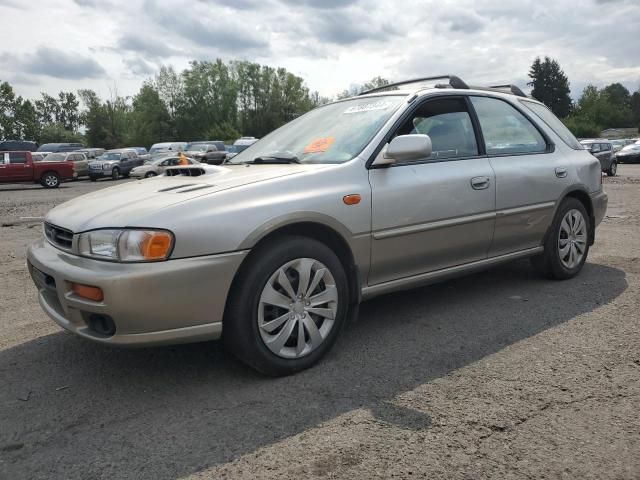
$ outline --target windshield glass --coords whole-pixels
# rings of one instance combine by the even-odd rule
[[[302,163],[342,163],[350,160],[359,154],[405,99],[405,96],[390,95],[371,98],[356,98],[320,107],[307,113],[276,130],[234,157],[229,163],[251,162],[254,158],[279,156],[296,157]]]
[[[97,158],[99,159],[97,160],[108,160],[106,161],[113,160],[120,160],[121,156],[121,154],[119,153],[106,153]]]
[[[188,146],[187,151],[202,152],[206,152],[207,150],[208,145],[204,144],[196,144]]]

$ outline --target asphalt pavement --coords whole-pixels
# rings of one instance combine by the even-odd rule
[[[0,459],[0,479],[342,478],[359,479],[386,478],[555,478],[640,479],[640,165],[620,165],[618,178],[604,178],[611,205],[583,272],[575,279],[558,283],[537,278],[524,260],[477,274],[420,289],[380,297],[362,305],[358,320],[349,324],[327,359],[312,369],[287,378],[267,379],[238,363],[226,353],[219,342],[144,349],[116,349],[93,344],[63,332],[41,310],[25,266],[25,247],[42,234],[40,220],[51,207],[77,195],[114,185],[114,181],[64,183],[59,190],[45,190],[38,186],[0,186]]]

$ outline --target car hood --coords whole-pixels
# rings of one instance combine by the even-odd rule
[[[640,152],[640,145],[627,145],[620,150],[621,153],[636,153]]]
[[[223,166],[193,165],[189,167],[206,172],[198,176],[177,175],[173,176],[163,176],[126,183],[81,196],[55,207],[47,214],[45,221],[75,232],[79,232],[99,228],[136,226],[141,227],[162,227],[162,225],[144,225],[145,218],[158,211],[199,197],[220,195],[224,191],[285,176],[300,174],[326,168],[331,165],[312,165],[286,164],[284,165],[235,165]],[[175,166],[167,170],[176,170]]]

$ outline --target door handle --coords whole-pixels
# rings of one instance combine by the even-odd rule
[[[563,167],[559,167],[555,169],[555,175],[559,178],[563,178],[567,177],[567,169]]]
[[[490,181],[489,177],[484,176],[480,176],[478,177],[474,177],[470,180],[472,188],[476,190],[481,190],[486,189],[490,186]]]

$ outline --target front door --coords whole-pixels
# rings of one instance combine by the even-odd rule
[[[377,284],[471,262],[487,258],[494,228],[495,206],[495,177],[488,160],[481,153],[469,112],[468,103],[463,95],[424,101],[392,136],[414,133],[430,135],[434,151],[429,158],[403,163],[384,168],[372,168],[369,175],[372,191],[372,243],[369,285]]]

